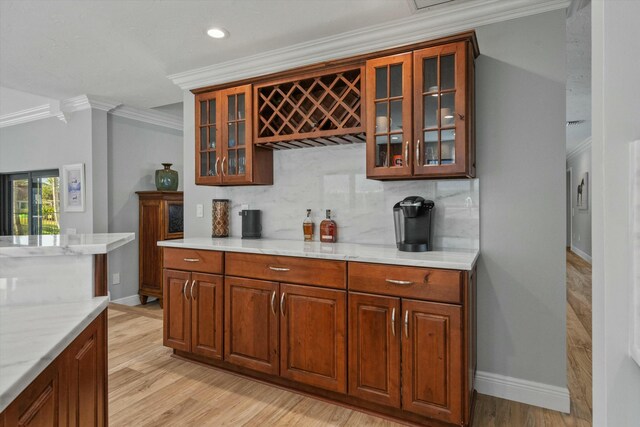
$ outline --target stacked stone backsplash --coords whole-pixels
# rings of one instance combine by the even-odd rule
[[[241,222],[238,214],[243,204],[248,204],[250,208],[262,210],[262,238],[303,240],[302,224],[307,208],[312,209],[312,216],[316,226],[315,237],[317,241],[319,223],[324,218],[326,209],[331,209],[332,217],[338,224],[338,242],[344,242],[395,245],[392,206],[406,196],[417,195],[435,201],[434,246],[444,248],[477,249],[479,245],[479,180],[415,180],[386,182],[366,179],[365,144],[274,151],[274,186],[222,187],[200,187],[192,198],[187,193],[184,198],[193,203],[202,203],[210,218],[198,218],[193,227],[187,227],[186,232],[187,237],[211,235],[211,198],[228,198],[231,202],[231,237],[241,236]]]

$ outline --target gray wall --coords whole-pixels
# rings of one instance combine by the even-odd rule
[[[481,253],[478,268],[478,370],[562,387],[566,386],[565,313],[565,80],[565,11],[561,10],[476,28],[481,54],[476,63],[478,176],[481,183],[480,225]]]
[[[594,426],[637,426],[640,418],[640,368],[630,357],[630,337],[632,289],[630,212],[630,175],[629,170],[630,142],[640,139],[640,78],[640,28],[637,21],[640,14],[640,2],[635,0],[592,1],[592,71],[593,139],[592,143],[593,193],[593,378]]]
[[[136,232],[136,240],[109,255],[109,289],[113,300],[138,294],[138,198],[135,191],[155,190],[155,170],[161,168],[161,163],[167,162],[175,164],[171,167],[179,172],[179,191],[184,177],[182,163],[182,132],[108,114],[107,126],[108,144],[108,232]],[[120,273],[121,284],[114,285],[112,279],[114,273]]]
[[[562,387],[566,386],[565,324],[565,124],[565,12],[563,10],[477,28],[481,56],[477,63],[477,119],[478,167],[480,182],[480,223],[481,251],[478,288],[478,368],[483,371]],[[194,96],[189,92],[184,92],[185,230],[187,235],[210,235],[210,218],[195,218],[196,204],[202,203],[208,211],[215,189],[194,185],[194,107]],[[371,212],[389,208],[385,205],[366,206]],[[277,198],[288,203],[289,195],[285,191]],[[327,148],[325,160],[331,161],[331,149]],[[299,206],[301,214],[294,227],[302,220],[304,206]],[[320,161],[314,169],[325,168]],[[310,166],[308,174],[314,174]]]
[[[50,169],[61,169],[64,164],[84,163],[86,178],[86,195],[85,212],[61,212],[60,221],[62,234],[69,228],[75,228],[78,233],[94,233],[94,213],[93,202],[94,184],[92,144],[92,110],[83,110],[70,115],[66,124],[56,118],[51,118],[0,128],[0,173]]]
[[[571,226],[572,246],[587,255],[591,257],[591,243],[592,197],[592,183],[593,175],[591,169],[591,148],[567,159],[567,168],[571,169],[572,178],[571,193],[571,211],[572,217]],[[589,175],[588,192],[588,209],[584,210],[577,207],[577,187],[580,183],[586,171]]]

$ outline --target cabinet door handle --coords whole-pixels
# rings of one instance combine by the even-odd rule
[[[420,166],[420,140],[419,138],[416,142],[416,166]]]
[[[184,258],[182,259],[186,262],[198,262],[201,260],[198,258]]]
[[[195,299],[193,293],[194,286],[196,281],[195,282],[195,278],[192,282],[190,289],[190,296],[193,301]]]
[[[284,267],[279,267],[269,266],[268,268],[273,271],[285,272],[290,271],[290,268]]]
[[[186,300],[187,299],[186,292],[186,288],[188,284],[189,280],[187,279],[184,284],[182,294],[183,292],[183,296]]]
[[[409,338],[409,313],[407,309],[405,312],[404,327],[405,325],[405,334],[406,338]]]
[[[404,155],[405,159],[404,165],[407,166],[409,166],[408,155],[409,157],[409,142],[407,139],[405,146],[405,151]]]
[[[220,159],[216,155],[216,160],[214,166],[215,175],[218,176],[218,164]]]
[[[410,285],[414,283],[411,281],[398,280],[390,279],[386,279],[386,282],[393,284],[400,285]]]
[[[276,290],[272,292],[271,301],[271,309],[273,314],[276,315],[277,315],[275,307]]]
[[[225,174],[225,170],[224,170],[226,158],[226,156],[224,156],[221,163],[221,173],[223,177]]]
[[[396,313],[396,309],[395,306],[392,310],[391,317],[391,328],[392,334],[395,338],[396,334],[395,317]]]
[[[284,309],[285,297],[286,293],[284,292],[283,292],[280,299],[280,311],[283,316],[287,315],[286,314]]]

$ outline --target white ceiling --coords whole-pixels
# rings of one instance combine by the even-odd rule
[[[71,0],[67,1],[0,0],[0,85],[19,90],[58,99],[84,94],[110,98],[136,107],[149,108],[181,101],[183,92],[165,76],[172,74],[234,59],[408,16],[413,12],[408,0],[276,0],[154,1],[150,0],[122,1]],[[224,40],[214,40],[205,35],[206,30],[213,26],[223,26],[232,36]]]
[[[566,40],[567,46],[567,77],[566,88],[567,94],[566,117],[567,121],[586,120],[581,124],[567,127],[566,138],[566,144],[568,153],[577,147],[579,143],[591,136],[591,7],[588,5],[573,13],[567,20]]]

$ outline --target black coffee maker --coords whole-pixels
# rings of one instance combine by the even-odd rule
[[[261,237],[262,226],[261,225],[261,210],[256,210],[247,209],[239,211],[239,214],[242,218],[242,239],[260,239]]]
[[[397,250],[409,252],[420,252],[432,250],[432,219],[434,207],[434,202],[418,196],[410,196],[395,204],[393,210]]]

